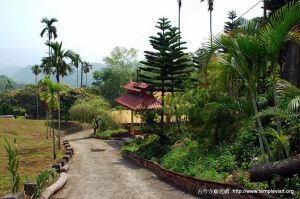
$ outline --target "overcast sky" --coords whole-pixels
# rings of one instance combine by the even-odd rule
[[[35,64],[39,64],[41,57],[46,55],[47,49],[44,44],[47,37],[41,38],[39,35],[45,24],[39,23],[44,16],[49,18],[56,17],[58,21],[55,25],[58,31],[58,36],[57,41],[63,41],[63,47],[66,49],[71,49],[77,52],[86,60],[90,62],[102,62],[103,57],[109,55],[112,49],[116,46],[123,46],[129,48],[133,47],[139,50],[139,59],[144,59],[143,50],[152,50],[148,40],[150,35],[154,35],[157,31],[154,27],[159,17],[166,17],[170,19],[173,25],[178,25],[178,5],[177,0],[76,0],[0,0],[0,67],[11,66],[23,66]],[[188,52],[194,52],[205,41],[209,38],[209,13],[207,10],[207,2],[200,3],[200,0],[182,0],[182,15],[181,28],[183,40],[187,42]],[[223,30],[224,22],[227,21],[227,13],[231,10],[236,10],[239,17],[260,0],[215,0],[213,15],[213,32],[216,34]],[[260,3],[243,17],[250,19],[257,16],[261,16],[263,12],[261,8],[262,4]]]

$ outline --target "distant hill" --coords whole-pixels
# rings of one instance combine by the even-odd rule
[[[14,82],[13,80],[5,75],[0,75],[0,90],[6,90],[7,80],[11,80],[13,83],[13,89],[22,88],[26,85],[24,84],[22,84]]]
[[[35,79],[35,75],[32,73],[31,68],[32,66],[21,67],[15,66],[17,67],[1,68],[0,69],[0,74],[7,75],[5,76],[11,77],[11,79],[17,83],[24,84],[29,84],[34,83]],[[61,83],[63,83],[71,87],[76,87],[77,81],[77,73],[75,68],[73,73],[68,75],[67,77],[61,78]],[[104,67],[105,67],[105,65],[100,63],[94,62],[96,63],[91,63],[93,67],[93,68],[90,73],[88,73],[88,81],[87,83],[90,87],[93,81],[93,73],[95,70],[99,70]],[[87,84],[86,83],[86,77],[84,73],[83,80],[83,85]],[[42,79],[45,75],[41,74],[39,75],[38,76],[38,80]],[[51,79],[56,82],[55,80],[56,80],[54,76],[51,76]],[[79,70],[79,85],[80,83],[80,68]]]

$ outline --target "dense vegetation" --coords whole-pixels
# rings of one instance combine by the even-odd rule
[[[233,30],[212,39],[194,54],[194,61],[198,70],[191,75],[190,83],[186,85],[185,92],[165,97],[165,105],[164,110],[167,116],[176,114],[177,119],[187,115],[188,120],[182,119],[179,123],[157,125],[153,120],[142,126],[146,132],[153,132],[146,140],[138,139],[123,148],[143,158],[150,159],[157,162],[167,169],[171,169],[185,174],[207,179],[236,183],[252,189],[292,189],[296,191],[294,198],[300,194],[298,189],[300,178],[296,175],[289,180],[282,177],[275,178],[269,183],[250,183],[249,178],[249,170],[252,165],[260,163],[282,160],[300,153],[299,136],[299,89],[284,80],[280,80],[281,58],[281,47],[288,40],[299,40],[299,29],[291,29],[300,18],[299,4],[288,4],[270,17],[267,24],[262,26],[261,20],[255,19],[251,21],[243,20]],[[282,197],[290,197],[290,195],[282,195]],[[147,115],[153,118],[153,113]],[[156,118],[160,115],[157,110]],[[158,52],[155,56],[160,56]]]
[[[300,89],[286,81],[282,80],[284,69],[289,67],[284,48],[292,42],[300,43],[300,29],[294,26],[300,18],[300,2],[291,2],[276,12],[274,11],[283,6],[279,1],[266,1],[264,18],[256,18],[252,20],[238,18],[233,10],[227,15],[230,21],[225,24],[224,34],[213,37],[210,23],[211,39],[194,53],[187,54],[178,28],[172,26],[166,18],[160,18],[156,27],[160,30],[156,36],[150,37],[150,43],[154,50],[145,51],[145,61],[137,62],[137,50],[117,47],[112,50],[111,54],[103,59],[107,67],[93,73],[94,80],[92,88],[87,86],[87,74],[91,71],[91,64],[83,60],[79,54],[71,50],[64,50],[61,42],[50,41],[58,36],[54,24],[58,19],[41,19],[47,26],[41,31],[41,36],[47,33],[48,56],[42,58],[42,64],[33,66],[32,71],[37,77],[41,72],[46,76],[41,82],[35,81],[35,85],[28,85],[21,89],[15,89],[14,83],[5,77],[0,78],[0,82],[5,79],[5,90],[0,92],[0,114],[31,115],[35,118],[47,118],[47,139],[48,135],[49,120],[52,121],[53,156],[56,157],[55,146],[56,118],[57,120],[58,139],[60,144],[60,120],[75,120],[92,124],[94,131],[94,136],[104,139],[124,130],[112,117],[111,111],[118,108],[115,99],[124,93],[123,86],[132,80],[141,80],[154,88],[161,94],[162,108],[155,110],[139,110],[142,120],[141,126],[137,127],[147,134],[146,139],[138,138],[122,148],[140,157],[155,161],[165,168],[189,175],[207,179],[235,183],[253,189],[291,189],[296,191],[294,196],[299,197],[300,178],[296,175],[288,179],[279,176],[267,182],[254,183],[249,180],[249,169],[256,164],[284,160],[300,153],[300,128],[299,124],[300,98]],[[70,74],[75,69],[77,74],[76,88],[70,88],[59,83],[61,78]],[[207,0],[211,23],[214,0]],[[48,77],[55,75],[57,83],[53,83]],[[135,77],[136,69],[141,69],[140,77]],[[12,131],[4,134],[19,135]],[[173,117],[177,118],[172,123],[168,122]],[[86,82],[84,87],[84,72],[86,76]],[[299,59],[296,55],[289,59]],[[279,197],[290,197],[285,194]]]

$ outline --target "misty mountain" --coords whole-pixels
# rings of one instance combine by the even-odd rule
[[[16,66],[14,67],[8,67],[0,68],[0,75],[2,74],[7,76],[17,83],[23,84],[27,84],[34,83],[35,79],[35,75],[32,73],[31,68],[33,66],[29,66],[23,67]],[[65,84],[71,87],[76,87],[77,85],[77,74],[76,67],[73,72],[67,76],[63,78],[60,79],[60,82]],[[93,73],[95,70],[99,70],[105,66],[104,64],[95,62],[96,63],[91,63],[93,68],[87,75],[88,80],[87,83],[90,87],[93,81]],[[83,76],[83,85],[86,85],[86,76],[84,73]],[[38,74],[38,81],[44,77],[44,74],[40,74],[39,76]],[[55,82],[56,82],[56,78],[52,74],[51,79]],[[80,84],[80,67],[79,69],[79,86]]]

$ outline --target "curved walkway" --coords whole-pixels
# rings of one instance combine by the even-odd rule
[[[64,198],[77,199],[149,199],[166,199],[170,198],[175,199],[181,199],[196,198],[162,181],[154,174],[152,172],[138,166],[128,160],[122,158],[120,151],[122,143],[117,140],[110,140],[106,141],[95,139],[83,139],[69,142],[75,151],[75,155],[72,161],[70,169],[68,173],[68,181],[64,188],[51,198],[60,199]],[[75,139],[81,137],[85,137],[92,132],[90,131],[86,131],[66,136],[66,139]],[[104,151],[96,152],[91,152],[91,148],[105,149]]]

